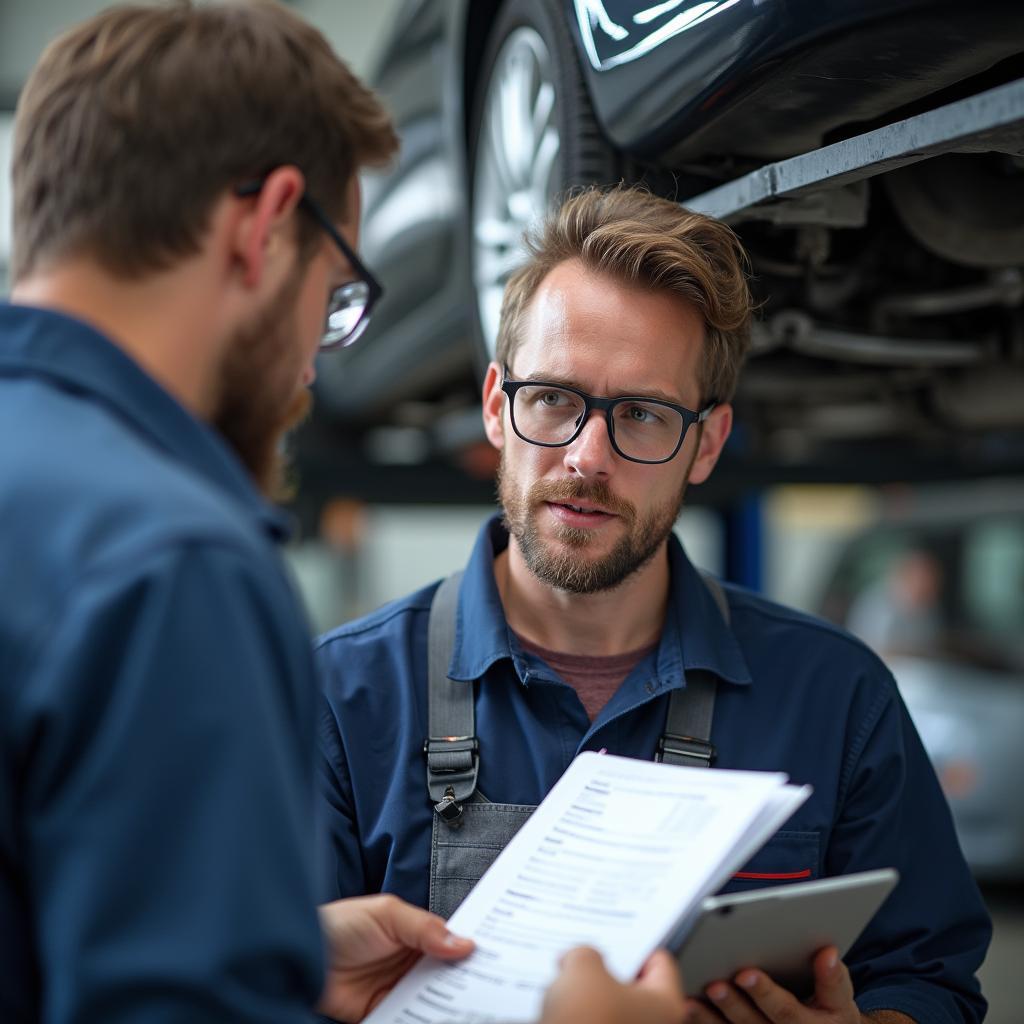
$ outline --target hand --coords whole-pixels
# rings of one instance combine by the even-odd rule
[[[444,960],[459,959],[469,954],[475,946],[471,940],[459,938],[448,932],[443,919],[404,902],[393,895],[377,895],[339,900],[320,907],[321,925],[326,939],[328,962],[325,987],[317,1011],[345,1022],[359,1022],[373,1009],[423,953]]]
[[[735,985],[718,980],[705,989],[713,1009],[695,999],[687,1000],[687,1024],[720,1024],[723,1020],[735,1024],[865,1024],[873,1018],[863,1017],[854,1001],[854,991],[848,970],[840,960],[835,947],[826,947],[816,954],[813,961],[815,988],[813,997],[804,1004],[787,990],[776,984],[762,971],[751,969],[741,971],[734,979]],[[895,1021],[910,1020],[900,1015],[896,1015]]]
[[[630,984],[622,984],[608,973],[598,952],[590,948],[582,947],[569,951],[562,959],[561,972],[546,994],[540,1024],[683,1024],[685,1009],[685,1000],[674,960],[665,951],[658,951],[647,961],[637,981]]]

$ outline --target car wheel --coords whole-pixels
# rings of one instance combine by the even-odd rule
[[[475,295],[478,350],[484,364],[493,357],[505,282],[524,257],[523,233],[546,212],[551,200],[572,186],[618,181],[617,154],[599,130],[584,86],[574,45],[560,5],[544,0],[513,0],[502,7],[490,33],[475,94],[471,151],[469,239],[470,264]]]

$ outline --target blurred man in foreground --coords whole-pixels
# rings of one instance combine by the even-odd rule
[[[267,501],[281,485],[281,437],[306,409],[316,352],[356,341],[381,290],[355,254],[359,214],[358,167],[389,159],[397,146],[391,124],[375,97],[339,62],[321,36],[281,5],[266,3],[110,8],[49,47],[21,94],[15,131],[13,304],[0,307],[0,555],[6,581],[0,604],[0,1021],[14,1022],[286,1022],[310,1020],[313,1004],[342,1019],[361,1019],[423,950],[448,959],[465,955],[473,944],[450,937],[440,919],[391,897],[337,903],[315,910],[313,774],[316,691],[306,625],[277,553],[287,525]],[[682,1001],[668,986],[654,1023],[672,1020]]]

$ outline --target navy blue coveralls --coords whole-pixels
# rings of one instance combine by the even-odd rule
[[[538,804],[579,751],[605,749],[614,754],[651,759],[664,728],[668,692],[685,685],[688,670],[709,670],[719,678],[712,734],[719,768],[785,771],[793,782],[813,785],[813,795],[727,887],[727,891],[891,866],[899,870],[902,882],[847,957],[861,1010],[896,1009],[925,1024],[976,1024],[986,1006],[974,978],[990,940],[990,922],[959,849],[944,796],[888,670],[868,648],[839,628],[727,585],[731,623],[725,623],[705,585],[674,537],[669,548],[671,591],[665,624],[657,650],[638,665],[591,725],[575,691],[541,661],[524,652],[508,628],[493,576],[493,557],[507,545],[507,535],[496,517],[482,529],[467,567],[459,601],[450,678],[477,683],[476,728],[480,744],[479,793],[496,804]],[[427,731],[427,626],[433,585],[328,634],[319,642],[316,659],[327,693],[321,716],[322,782],[329,848],[323,899],[385,890],[427,906],[433,811],[426,792],[423,744]]]
[[[256,493],[234,453],[96,330],[67,316],[0,305],[0,859],[0,1022],[131,1024],[309,1021],[323,981],[322,944],[315,908],[314,798],[316,690],[307,627],[276,553],[284,524]]]

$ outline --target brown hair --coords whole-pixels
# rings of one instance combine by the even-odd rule
[[[519,342],[522,318],[541,282],[555,266],[569,259],[579,259],[586,268],[651,290],[672,292],[691,302],[703,315],[706,336],[699,372],[702,401],[730,402],[750,339],[751,299],[746,276],[747,257],[737,237],[727,225],[638,188],[620,185],[609,189],[589,188],[572,195],[527,238],[528,261],[511,276],[504,293],[495,360],[508,364]]]
[[[86,252],[121,277],[137,277],[197,252],[214,203],[227,189],[286,164],[301,168],[310,191],[336,220],[343,217],[347,182],[361,165],[385,162],[398,146],[393,127],[381,103],[335,55],[321,33],[273,0],[200,6],[181,0],[159,7],[137,4],[112,7],[57,38],[45,51],[21,94],[16,117],[13,168],[14,280],[46,263]],[[309,218],[298,218],[300,244],[306,251],[317,230]]]

